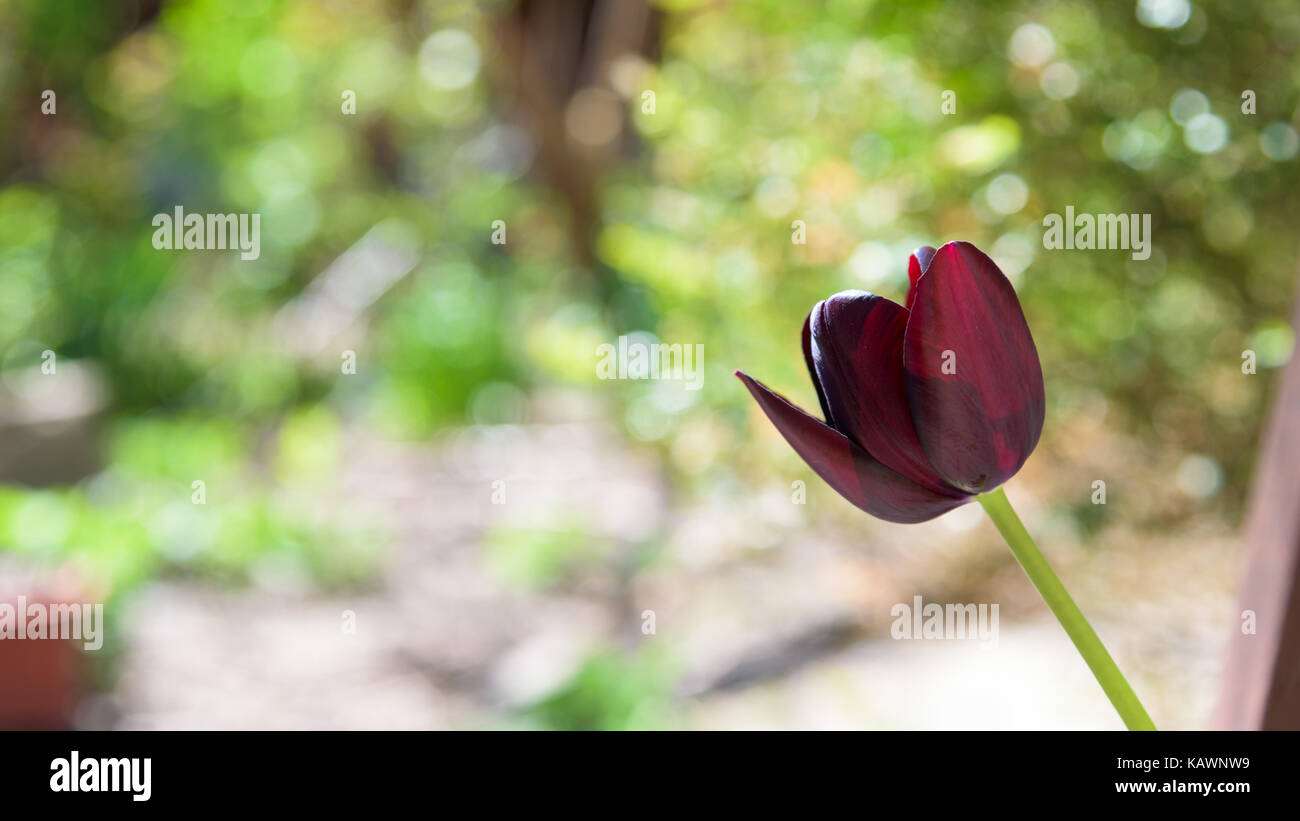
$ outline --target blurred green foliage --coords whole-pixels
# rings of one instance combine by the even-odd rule
[[[520,717],[525,726],[540,729],[586,730],[651,730],[677,724],[672,700],[673,692],[679,673],[665,655],[649,647],[633,653],[606,650],[595,653],[585,660],[569,681],[553,693],[524,709]]]
[[[541,526],[532,523],[522,526],[506,522],[490,525],[483,537],[484,560],[501,578],[527,588],[543,588],[560,582],[577,567],[599,557],[599,551],[580,518],[574,515],[565,515],[550,526]]]
[[[265,484],[252,476],[245,446],[235,425],[211,419],[185,417],[165,420],[146,418],[122,421],[108,440],[109,463],[104,471],[82,486],[35,491],[0,486],[0,540],[14,554],[49,564],[72,560],[91,591],[110,598],[149,578],[170,573],[198,573],[215,580],[246,583],[251,575],[270,574],[271,580],[300,585],[310,580],[327,585],[353,584],[367,579],[378,569],[386,536],[382,527],[361,514],[345,520],[325,515],[323,503],[308,492],[263,493]],[[281,432],[279,452],[305,451],[289,424]]]
[[[711,487],[742,463],[780,461],[789,473],[799,462],[774,436],[769,453],[736,455],[738,441],[726,435],[748,400],[727,375],[740,366],[810,409],[817,406],[798,348],[799,325],[813,302],[838,289],[861,288],[903,300],[908,253],[916,246],[966,238],[988,251],[1016,283],[1044,363],[1050,405],[1043,450],[1068,470],[1062,443],[1098,423],[1138,438],[1150,449],[1113,468],[1156,496],[1175,486],[1173,472],[1144,474],[1162,454],[1203,454],[1222,470],[1222,482],[1194,501],[1235,517],[1247,488],[1271,370],[1287,361],[1294,339],[1288,322],[1297,274],[1296,240],[1287,227],[1297,219],[1300,10],[1288,2],[1128,3],[877,3],[842,0],[792,10],[777,2],[702,4],[669,19],[661,64],[649,67],[640,84],[657,92],[656,113],[629,110],[647,149],[610,181],[600,254],[654,309],[651,330],[665,340],[704,342],[709,375],[702,396],[655,402],[660,387],[627,384],[630,430],[640,438],[710,444],[669,449],[676,466]],[[1155,250],[1142,262],[1123,251],[1048,251],[1042,245],[1042,218],[1071,206],[1079,213],[1152,213]],[[1140,501],[1125,510],[1135,522],[1153,524],[1168,511]],[[1262,378],[1241,373],[1245,349],[1258,352]],[[794,221],[806,224],[807,245],[792,243]],[[1252,91],[1256,113],[1243,113],[1245,91]]]

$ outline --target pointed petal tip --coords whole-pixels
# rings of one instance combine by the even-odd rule
[[[860,509],[878,518],[897,523],[913,523],[929,520],[970,500],[955,490],[950,494],[935,493],[885,467],[840,432],[809,415],[747,374],[737,371],[769,420],[803,460],[838,493]]]
[[[910,311],[914,303],[917,283],[928,269],[936,253],[936,249],[930,246],[920,246],[910,255],[908,265],[909,289],[905,303],[905,307]]]
[[[951,259],[951,255],[958,255],[963,258],[973,257],[978,260],[986,262],[1001,273],[1000,269],[985,252],[969,241],[961,240],[954,240],[945,243],[932,253],[934,258],[943,255],[947,259]]]

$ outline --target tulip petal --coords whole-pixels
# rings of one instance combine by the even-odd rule
[[[930,463],[947,482],[969,493],[988,492],[1004,482],[1018,471],[1037,443],[1044,419],[1044,388],[1040,361],[1014,288],[992,260],[968,242],[954,242],[940,247],[917,283],[915,298],[903,343],[908,399],[915,428]]]
[[[802,346],[806,365],[817,392],[824,419],[829,423],[831,419],[830,410],[824,390],[816,370],[812,347],[810,326],[812,314],[805,318],[802,333]]]
[[[906,301],[906,307],[910,312],[914,301],[917,283],[929,265],[937,250],[929,246],[921,246],[910,255],[908,272],[909,278],[909,290]]]
[[[812,358],[828,408],[828,421],[885,466],[932,491],[943,494],[957,492],[947,485],[931,466],[918,438],[909,409],[903,365],[904,334],[908,319],[908,310],[888,299],[862,291],[843,291],[817,304],[810,316]]]
[[[737,371],[736,375],[743,381],[764,412],[792,447],[816,473],[841,495],[859,508],[874,516],[891,522],[912,523],[929,520],[968,501],[967,497],[936,494],[903,477],[879,463],[844,435],[804,412],[744,373]]]

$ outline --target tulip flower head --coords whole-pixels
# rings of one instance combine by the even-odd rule
[[[820,477],[861,510],[887,521],[909,523],[929,520],[1000,486],[1018,471],[1037,444],[1044,419],[1044,388],[1040,361],[1014,288],[993,261],[968,242],[950,242],[937,250],[923,246],[910,257],[907,306],[864,291],[842,291],[816,304],[803,325],[803,351],[825,421],[806,413],[743,372],[735,371],[780,433]]]

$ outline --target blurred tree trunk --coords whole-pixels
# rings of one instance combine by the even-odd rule
[[[1285,370],[1265,437],[1246,522],[1247,563],[1241,589],[1237,617],[1230,640],[1224,684],[1213,724],[1220,729],[1300,729],[1300,356],[1293,354]],[[1292,327],[1300,328],[1300,303],[1298,298]],[[1249,632],[1249,611],[1253,612],[1254,632]]]
[[[534,139],[541,178],[565,202],[571,221],[570,232],[572,249],[581,262],[599,273],[594,246],[599,227],[598,178],[626,143],[625,101],[618,99],[612,86],[611,67],[622,57],[652,58],[658,51],[659,13],[645,0],[522,0],[496,20],[495,35],[507,72],[508,92],[521,120]],[[589,91],[616,107],[611,113],[623,120],[612,140],[596,146],[575,138],[572,125],[582,123],[584,109],[570,110],[574,98]]]

